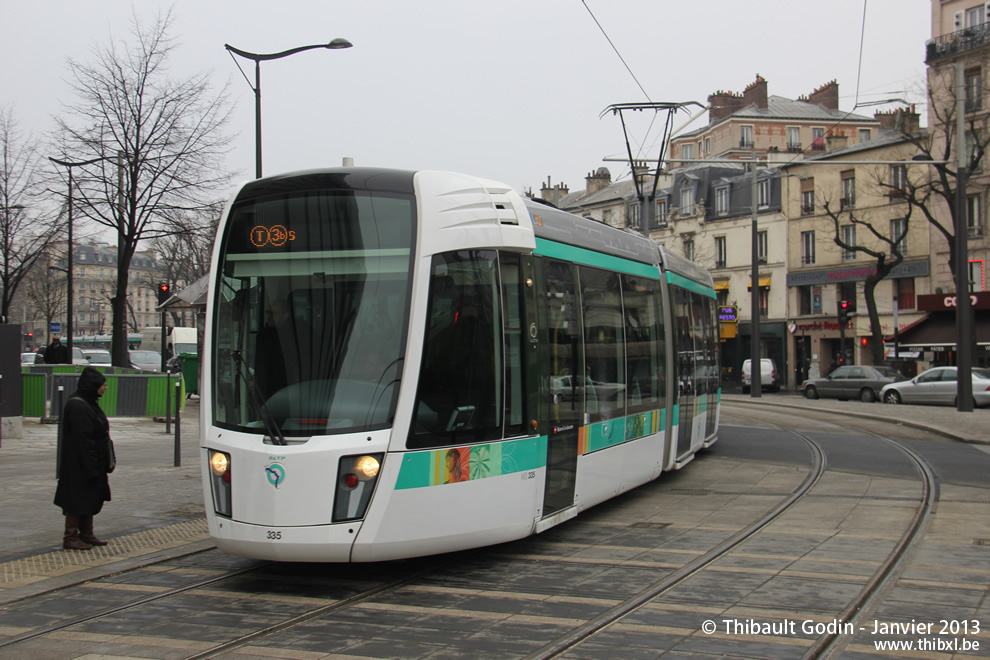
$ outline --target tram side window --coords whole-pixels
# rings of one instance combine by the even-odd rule
[[[579,271],[581,285],[585,347],[585,391],[586,409],[591,421],[597,421],[624,415],[625,403],[624,325],[618,274],[582,266]]]
[[[626,342],[627,405],[630,413],[654,409],[662,406],[666,385],[664,381],[665,367],[665,353],[657,285],[656,281],[625,275],[621,278],[625,320]]]
[[[694,375],[694,361],[693,354],[695,349],[692,328],[690,292],[680,287],[674,286],[670,288],[674,292],[675,312],[675,325],[677,333],[678,385],[679,394],[682,396],[694,393],[693,379]]]
[[[505,380],[505,436],[522,435],[525,430],[525,420],[524,416],[526,396],[524,385],[525,381],[524,365],[525,361],[522,324],[523,310],[523,299],[521,270],[519,255],[510,253],[501,253],[500,258],[500,269],[504,309],[504,340],[506,369]]]
[[[546,291],[548,346],[550,362],[551,422],[557,425],[578,423],[582,422],[584,389],[580,382],[583,377],[581,370],[581,329],[578,316],[573,267],[565,263],[546,259],[544,263],[544,278]]]
[[[460,251],[433,256],[427,325],[414,419],[407,445],[411,448],[442,446],[494,439],[501,436],[502,386],[502,335],[499,302],[496,253],[492,251]]]

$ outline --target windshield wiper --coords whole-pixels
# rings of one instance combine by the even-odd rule
[[[233,350],[232,356],[237,365],[237,373],[239,374],[248,390],[251,403],[264,424],[266,429],[274,444],[284,446],[288,444],[284,436],[280,430],[265,402],[261,401],[257,395],[257,391],[252,382],[249,381],[244,368],[244,364],[242,357],[241,350]]]

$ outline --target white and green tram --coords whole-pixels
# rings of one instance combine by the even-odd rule
[[[522,198],[506,184],[449,172],[342,168],[291,173],[248,182],[233,195],[222,216],[214,249],[202,372],[202,469],[209,531],[218,547],[231,554],[285,561],[365,562],[441,553],[519,539],[562,523],[590,507],[680,467],[716,439],[720,393],[718,339],[712,278],[704,269],[663,249],[651,240]]]

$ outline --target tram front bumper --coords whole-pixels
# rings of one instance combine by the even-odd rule
[[[354,540],[360,530],[361,522],[308,526],[278,527],[247,524],[211,515],[210,524],[210,533],[218,548],[228,554],[277,561],[302,562],[349,562]]]

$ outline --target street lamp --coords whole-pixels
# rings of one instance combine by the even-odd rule
[[[343,49],[353,47],[348,40],[341,38],[336,38],[326,44],[319,44],[299,47],[276,53],[262,54],[252,53],[238,49],[226,43],[225,48],[233,55],[235,54],[254,61],[256,66],[255,77],[255,83],[252,87],[255,94],[256,134],[256,178],[262,178],[262,149],[261,126],[261,98],[260,61],[279,59],[303,51],[320,48],[331,49]],[[251,87],[250,81],[245,74],[245,79]]]
[[[67,290],[66,305],[67,309],[66,330],[66,346],[71,362],[72,356],[73,310],[73,199],[72,194],[73,168],[92,164],[102,161],[103,157],[77,162],[69,162],[50,157],[50,161],[57,165],[66,167],[68,171],[68,195],[67,199],[68,213],[68,232],[67,267],[66,271],[67,277]]]

